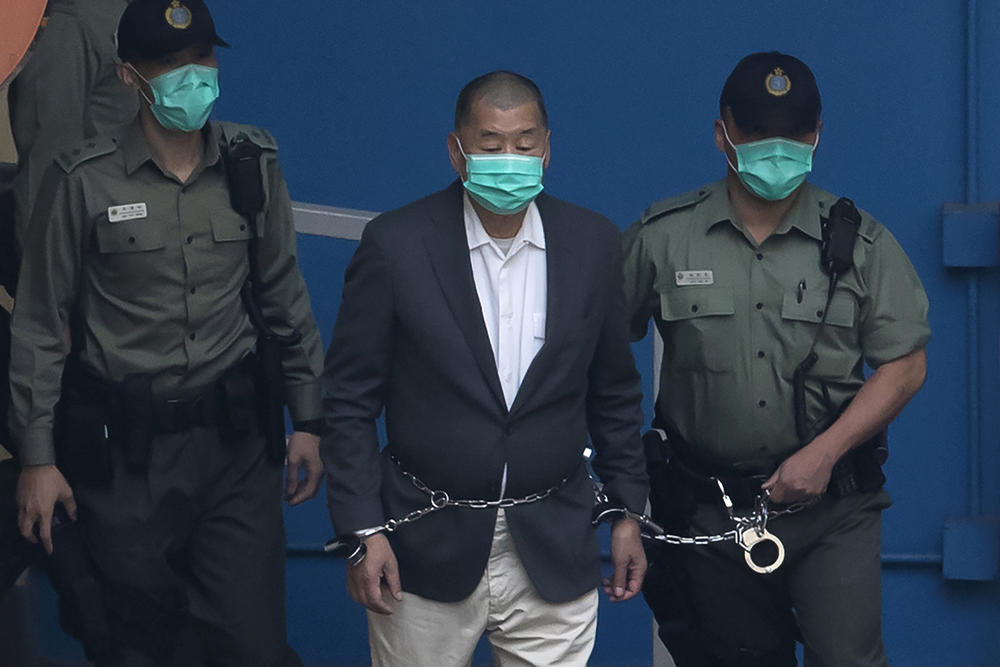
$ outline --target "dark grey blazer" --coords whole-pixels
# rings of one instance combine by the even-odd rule
[[[590,440],[597,454],[593,466],[612,498],[638,512],[644,508],[647,483],[639,435],[641,420],[639,376],[629,347],[618,229],[602,216],[543,194],[536,199],[545,232],[548,288],[545,342],[528,370],[510,411],[506,407],[474,282],[463,219],[462,186],[458,181],[447,189],[374,219],[368,226],[346,273],[343,297],[323,375],[325,417],[330,433],[322,441],[331,516],[338,535],[373,526],[428,504],[428,497],[412,485],[386,454],[389,450],[406,470],[455,499],[496,499],[504,465],[508,465],[507,496],[521,497],[567,481],[559,491],[544,501],[507,510],[509,527],[523,563],[539,595],[552,602],[568,601],[595,587],[600,577],[598,543],[589,522],[594,497],[581,455]],[[449,507],[402,527],[389,538],[399,562],[403,590],[438,601],[458,601],[470,595],[485,570],[497,511]],[[388,445],[380,456],[376,421],[384,409]]]

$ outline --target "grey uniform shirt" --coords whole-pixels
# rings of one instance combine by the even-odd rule
[[[783,459],[799,447],[793,407],[793,373],[808,352],[826,307],[829,278],[820,268],[821,221],[838,198],[807,182],[795,193],[796,203],[772,235],[759,244],[734,220],[724,180],[654,205],[624,234],[625,282],[633,340],[644,337],[651,317],[665,341],[656,414],[704,458],[721,464],[771,462]],[[806,380],[806,403],[812,437],[829,422],[829,406],[839,409],[864,384],[863,363],[876,367],[925,346],[929,338],[928,302],[918,276],[901,247],[887,229],[862,210],[862,221],[853,256],[854,266],[839,280],[816,349],[819,358]]]
[[[43,174],[58,151],[83,139],[107,134],[134,118],[138,108],[137,93],[118,79],[115,71],[116,47],[114,36],[121,15],[129,0],[50,0],[48,12],[48,21],[36,48],[11,86],[10,97],[12,131],[19,156],[19,171],[14,184],[16,233],[19,244],[23,244],[24,234]]]
[[[243,131],[264,150],[262,159],[267,201],[257,220],[264,317],[286,323],[302,333],[301,342],[285,349],[286,396],[293,422],[321,418],[319,376],[322,366],[321,342],[296,257],[296,239],[288,193],[276,157],[276,146],[270,134],[257,128],[212,123],[205,128],[205,158],[184,184],[163,170],[153,158],[138,120],[116,137],[92,140],[60,154],[44,179],[26,243],[12,326],[11,377],[12,402],[11,429],[25,465],[54,463],[52,420],[66,354],[60,334],[66,324],[73,321],[81,361],[114,382],[131,373],[152,373],[154,394],[172,399],[198,394],[254,347],[257,336],[238,294],[248,275],[248,224],[231,206],[219,145],[219,135]]]

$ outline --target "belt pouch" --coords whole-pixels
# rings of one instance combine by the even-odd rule
[[[242,362],[225,374],[218,382],[219,404],[219,432],[223,439],[230,442],[246,437],[250,431],[250,427],[256,417],[256,396],[254,376],[245,363]]]
[[[82,391],[64,381],[60,399],[55,408],[53,432],[57,465],[72,487],[81,484],[100,487],[109,486],[112,476],[112,465],[108,439],[107,398],[94,392]]]
[[[123,415],[125,456],[126,464],[131,470],[142,470],[148,466],[150,459],[150,448],[154,430],[153,400],[152,393],[152,377],[148,374],[133,374],[125,377],[122,386],[124,405]]]

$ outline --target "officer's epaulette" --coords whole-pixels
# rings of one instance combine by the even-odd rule
[[[245,134],[249,140],[264,150],[277,151],[278,147],[277,142],[270,132],[265,129],[253,126],[224,121],[217,121],[215,124],[221,140],[228,144],[241,133]]]
[[[651,205],[642,215],[641,220],[642,224],[646,224],[665,215],[691,206],[698,203],[707,198],[710,194],[709,188],[702,188],[662,200]]]
[[[876,220],[864,212],[862,212],[862,220],[858,230],[858,235],[869,244],[874,243],[876,237],[880,226]]]
[[[112,153],[118,149],[119,145],[117,137],[106,136],[84,140],[71,148],[56,155],[55,160],[65,172],[69,173],[82,163],[96,157]]]

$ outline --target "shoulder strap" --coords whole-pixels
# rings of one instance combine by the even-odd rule
[[[689,207],[702,201],[708,197],[711,193],[708,188],[703,188],[695,190],[659,201],[646,209],[641,218],[642,224],[647,224],[667,214]]]

